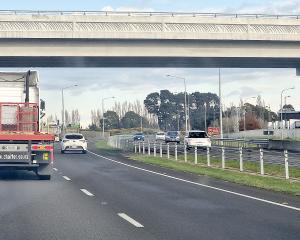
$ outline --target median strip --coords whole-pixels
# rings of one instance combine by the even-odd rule
[[[138,228],[143,228],[144,226],[132,218],[127,215],[128,214],[122,213],[118,213],[119,216],[125,220],[133,225]]]
[[[83,193],[89,196],[93,197],[95,195],[93,194],[87,190],[85,189],[80,189]]]

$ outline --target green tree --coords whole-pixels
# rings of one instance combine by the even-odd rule
[[[141,126],[141,116],[136,113],[132,111],[128,111],[130,112],[125,113],[125,115],[121,120],[121,124],[123,128],[137,128]]]
[[[112,111],[108,111],[104,113],[105,129],[111,130],[109,129],[115,129],[119,128],[119,117],[116,112]],[[103,121],[103,117],[101,120],[100,118],[100,127],[102,128]]]

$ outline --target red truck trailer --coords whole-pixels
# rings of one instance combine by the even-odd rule
[[[26,72],[0,72],[0,170],[6,169],[17,170],[25,170],[34,171],[40,179],[46,180],[50,180],[53,167],[54,154],[54,135],[40,132],[40,120],[41,110],[40,104],[38,82],[38,73],[35,71],[30,71]]]

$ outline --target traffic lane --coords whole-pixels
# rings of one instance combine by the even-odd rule
[[[132,216],[144,225],[150,233],[161,239],[199,239],[199,235],[203,239],[282,239],[297,239],[300,233],[299,226],[299,212],[237,196],[180,182],[160,176],[156,176],[139,170],[113,163],[105,159],[96,157],[90,154],[84,155],[63,155],[58,162],[58,166],[70,175],[75,183],[87,185],[97,195],[101,195],[118,210],[125,209]]]
[[[108,205],[103,202],[100,195],[97,197],[89,197],[70,181],[66,181],[62,176],[64,176],[59,170],[54,174],[51,181],[41,181],[37,179],[34,173],[24,171],[20,171],[16,173],[6,172],[0,172],[0,224],[1,228],[0,235],[0,239],[10,240],[23,239],[81,239],[109,239],[155,239],[143,229],[138,229],[122,219]]]

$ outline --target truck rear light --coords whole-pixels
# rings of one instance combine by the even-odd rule
[[[44,150],[48,151],[52,151],[53,150],[53,146],[51,145],[32,145],[31,149],[34,150],[40,151],[38,150],[42,151]]]

